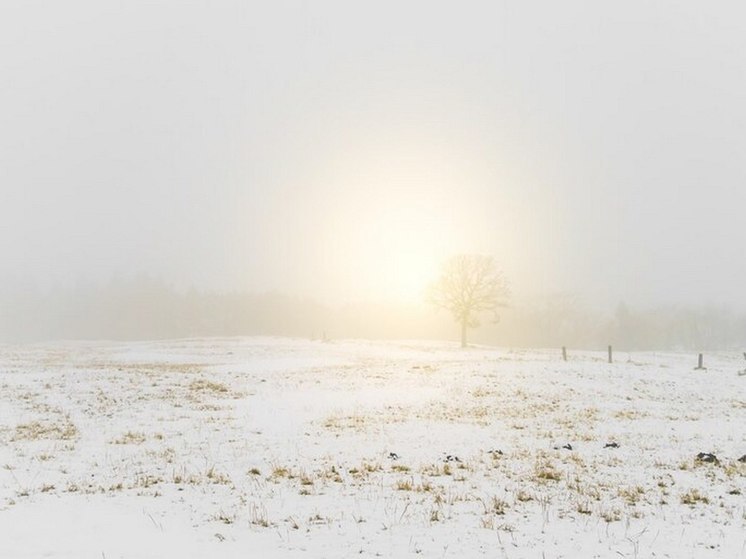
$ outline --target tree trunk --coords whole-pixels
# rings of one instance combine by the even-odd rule
[[[462,320],[461,323],[461,345],[462,349],[467,347],[467,341],[466,343],[467,337],[466,338],[467,330],[467,324],[466,320]]]

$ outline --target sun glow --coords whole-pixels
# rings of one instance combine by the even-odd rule
[[[490,253],[502,261],[510,253],[515,237],[504,232],[515,230],[519,213],[504,195],[509,173],[493,161],[475,158],[475,149],[466,142],[438,141],[431,136],[405,134],[396,141],[390,136],[352,139],[345,149],[317,160],[315,175],[307,179],[293,201],[300,224],[296,229],[304,236],[303,273],[307,273],[306,292],[330,302],[359,301],[423,304],[428,286],[437,276],[440,267],[447,258],[458,253]]]
[[[434,277],[445,252],[443,248],[443,240],[452,236],[453,232],[448,222],[422,208],[402,205],[369,217],[373,230],[364,241],[364,251],[369,259],[369,263],[363,263],[372,282],[371,287],[379,290],[381,296],[408,302],[417,302],[422,300],[426,286]]]
[[[392,180],[393,187],[379,187],[368,191],[348,193],[331,213],[325,236],[330,257],[327,261],[329,272],[341,279],[350,296],[391,302],[422,303],[427,286],[434,279],[443,260],[452,253],[468,247],[471,234],[462,211],[448,204],[448,200],[435,188],[425,188],[417,184],[402,184]]]

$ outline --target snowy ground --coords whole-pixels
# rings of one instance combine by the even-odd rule
[[[617,354],[617,363],[607,364],[602,353],[573,353],[566,364],[555,351],[460,350],[449,344],[424,343],[321,342],[256,338],[117,344],[60,344],[0,347],[0,557],[128,558],[372,557],[667,557],[746,557],[746,464],[737,461],[746,451],[746,376],[738,376],[745,363],[739,354],[706,355],[707,371],[695,371],[696,356],[680,354]],[[719,463],[697,461],[698,452],[715,452]]]

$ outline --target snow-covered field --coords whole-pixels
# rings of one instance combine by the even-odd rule
[[[621,353],[610,366],[602,353],[572,353],[565,363],[556,351],[462,350],[440,343],[322,342],[267,338],[231,338],[142,343],[73,343],[0,347],[0,557],[128,558],[373,557],[672,557],[746,557],[746,464],[737,460],[746,453],[746,378],[741,354],[706,355],[706,371],[694,370],[697,357],[690,354]],[[697,460],[699,452],[714,452],[719,462]]]

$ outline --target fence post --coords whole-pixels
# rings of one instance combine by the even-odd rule
[[[612,363],[613,362],[612,355],[612,347],[610,344],[608,347],[608,363]]]
[[[703,364],[703,355],[704,354],[700,353],[698,355],[698,364],[695,370],[702,370],[704,369]]]
[[[562,348],[562,355],[563,361],[567,361],[567,355],[566,348],[564,345]]]

